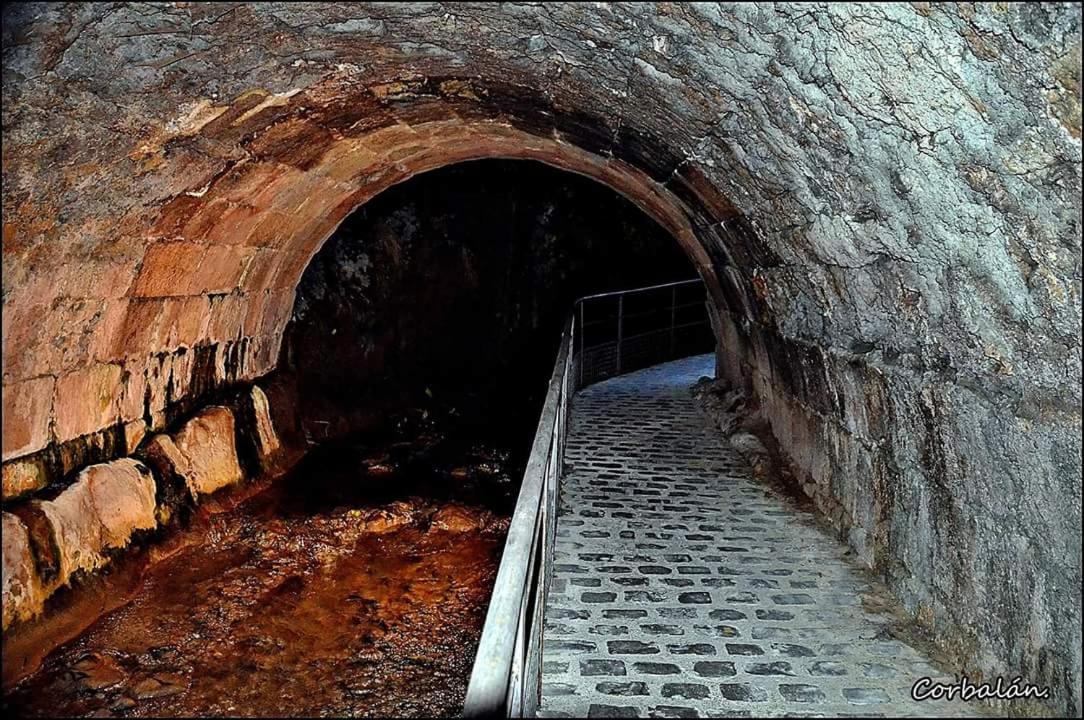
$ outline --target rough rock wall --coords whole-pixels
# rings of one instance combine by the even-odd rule
[[[436,400],[456,409],[456,426],[504,437],[509,447],[530,448],[561,333],[575,298],[593,293],[687,279],[695,275],[685,255],[662,228],[609,188],[576,175],[531,162],[490,160],[455,165],[421,175],[384,192],[347,218],[310,262],[299,284],[291,322],[287,326],[276,376],[289,376],[310,437],[337,436],[380,423],[400,411]]]
[[[673,233],[704,274],[720,311],[721,372],[750,385],[797,466],[840,501],[856,548],[886,575],[910,608],[942,631],[976,670],[1019,673],[1052,686],[1058,710],[1080,713],[1080,7],[1048,4],[775,5],[663,4],[269,4],[33,5],[4,10],[4,461],[70,446],[131,418],[157,419],[177,399],[198,396],[211,383],[261,374],[272,366],[300,272],[328,233],[355,206],[398,179],[458,160],[487,156],[530,157],[596,177],[631,197]]]

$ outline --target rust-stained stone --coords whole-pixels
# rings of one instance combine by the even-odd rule
[[[132,295],[148,297],[199,294],[194,289],[199,284],[193,273],[200,263],[207,247],[199,243],[183,242],[159,242],[148,247],[139,273],[132,288]]]
[[[334,204],[337,198],[351,189],[337,183],[331,179],[314,172],[298,173],[301,177],[294,176],[292,183],[287,177],[287,182],[260,194],[253,201],[258,207],[279,212],[289,216],[301,213],[310,219],[318,219],[320,210]]]
[[[469,510],[461,506],[452,504],[441,508],[434,515],[431,520],[431,527],[437,529],[455,533],[477,531],[481,520],[477,513],[473,513]]]
[[[239,281],[243,275],[248,261],[255,252],[253,248],[236,245],[210,245],[192,278],[192,287],[197,290],[194,294],[222,294],[231,292],[237,288]]]
[[[52,377],[42,377],[4,386],[2,420],[3,454],[4,460],[29,454],[45,447],[49,440],[50,415],[52,410],[55,382]]]
[[[186,194],[180,194],[165,204],[148,236],[156,240],[169,241],[174,241],[185,237],[186,228],[192,217],[206,203],[205,199]]]
[[[211,296],[209,311],[210,323],[206,331],[205,339],[213,343],[218,343],[241,339],[248,308],[247,297],[239,293]]]
[[[141,419],[137,419],[125,423],[123,429],[125,451],[128,455],[132,455],[137,449],[147,433],[147,425],[145,420]]]
[[[56,438],[61,442],[94,432],[113,423],[118,417],[118,389],[122,388],[121,380],[123,371],[120,365],[98,363],[63,376],[57,381],[54,408]]]
[[[147,351],[156,353],[202,342],[232,341],[238,338],[279,337],[290,313],[294,286],[313,254],[343,216],[384,187],[411,175],[453,162],[487,156],[529,157],[604,180],[634,199],[673,229],[686,220],[678,206],[667,208],[665,197],[631,166],[600,162],[577,148],[547,138],[531,137],[520,129],[492,122],[462,123],[448,113],[410,115],[416,126],[401,122],[375,127],[369,136],[340,139],[307,127],[305,121],[293,120],[275,132],[313,141],[310,161],[316,163],[308,174],[284,164],[254,161],[239,162],[196,195],[180,195],[160,212],[148,236],[173,239],[149,245],[131,290],[133,299],[124,304],[110,302],[101,313],[100,330],[92,340],[94,358],[111,361]],[[168,358],[147,373],[151,415],[160,426],[166,406],[186,396],[187,373],[174,373],[174,359]],[[254,341],[242,351],[241,373],[249,377],[256,367],[269,369],[274,361],[267,349],[275,343]],[[128,380],[136,386],[120,392],[123,420],[136,414],[142,377],[133,366]],[[237,298],[231,291],[242,283],[249,291],[275,287],[277,292]],[[240,246],[283,246],[282,251],[251,253]],[[217,356],[215,378],[228,378],[224,356]],[[688,248],[695,244],[688,231],[679,233]],[[269,137],[260,146],[270,153],[276,145]],[[221,293],[224,297],[207,300],[198,293]]]
[[[242,474],[237,453],[234,416],[229,409],[221,406],[213,406],[206,409],[183,425],[179,431],[172,436],[157,435],[148,441],[144,452],[152,464],[162,468],[161,472],[175,475],[182,478],[193,498],[209,493],[242,480]]]
[[[245,321],[246,332],[254,335],[264,333],[266,328],[279,328],[284,327],[293,307],[294,299],[292,291],[278,290],[264,293],[260,305],[250,305],[249,314]]]
[[[95,333],[90,344],[90,356],[93,360],[106,362],[123,359],[129,348],[122,343],[126,334],[125,327],[128,321],[130,298],[119,298],[107,301],[103,307]]]
[[[270,287],[274,279],[278,266],[278,250],[271,248],[259,248],[248,265],[246,273],[241,283],[241,287],[248,293],[259,293]]]
[[[152,419],[151,428],[158,429],[164,426],[164,412],[171,400],[170,393],[170,384],[173,377],[173,362],[175,354],[171,353],[148,357],[143,365],[143,374],[145,386],[145,409],[151,413]]]
[[[251,193],[243,200],[263,211],[270,210],[285,212],[289,206],[285,201],[277,205],[276,200],[293,197],[296,202],[302,202],[305,190],[311,180],[308,173],[285,165],[275,164],[271,173],[267,170],[266,165],[253,165],[253,171],[259,174],[258,182],[253,182]],[[250,166],[246,165],[238,169],[242,173]],[[236,181],[244,185],[241,180]]]
[[[26,528],[29,535],[31,548],[33,552],[36,570],[44,594],[48,595],[61,584],[59,551],[54,536],[51,522],[42,511],[40,501],[32,500],[25,503],[15,503],[10,506],[10,512],[18,517]]]
[[[264,211],[254,225],[248,232],[237,236],[237,241],[249,246],[261,248],[272,248],[279,247],[286,243],[300,225],[304,224],[304,220],[296,216],[290,217],[274,211]]]
[[[81,473],[76,482],[84,481],[88,483],[93,506],[102,527],[102,549],[120,548],[127,544],[134,531],[154,528],[155,492],[156,488],[154,479],[149,469],[139,461],[131,458],[126,458],[109,463],[91,466]]]
[[[166,393],[167,405],[162,407],[168,407],[168,402],[176,402],[194,395],[200,397],[214,387],[205,385],[194,387],[193,384],[202,381],[194,376],[198,372],[197,360],[207,347],[206,343],[189,348],[179,348],[168,356],[168,366],[167,385],[163,389]]]
[[[289,112],[288,96],[281,96],[260,88],[248,90],[231,102],[225,110],[203,125],[199,131],[201,135],[222,142],[234,143],[256,131],[263,129],[272,124],[275,119]]]
[[[221,216],[233,206],[232,202],[224,198],[213,196],[200,197],[198,202],[189,209],[185,209],[185,222],[177,234],[165,241],[170,242],[190,242],[203,243],[208,234],[212,232]],[[192,197],[186,193],[184,197]]]
[[[5,511],[2,515],[2,620],[4,632],[14,621],[26,621],[37,615],[40,611],[44,600],[40,582],[37,574],[27,528],[19,518]]]
[[[146,347],[158,342],[160,324],[165,308],[165,300],[161,298],[152,298],[132,297],[127,300],[122,321],[116,333],[108,339],[111,348],[103,353],[110,359],[118,359],[139,355],[137,348]],[[155,345],[157,350],[162,347]]]
[[[191,499],[192,495],[185,479],[190,472],[188,459],[177,447],[170,436],[165,434],[156,434],[147,439],[139,449],[138,456],[154,469],[159,485],[158,517],[160,522],[167,522],[176,507]]]
[[[48,483],[45,467],[40,459],[22,459],[2,464],[2,499],[6,502],[20,497],[45,487]]]
[[[256,207],[254,200],[255,195],[271,182],[285,174],[296,173],[296,170],[278,163],[246,159],[227,168],[198,198],[196,210],[210,203],[245,204]],[[197,213],[189,213],[189,218],[195,217]]]
[[[206,328],[210,318],[210,299],[204,295],[179,298],[169,298],[165,300],[163,314],[159,320],[157,346],[164,349],[174,349],[178,347],[190,347],[205,337]]]
[[[271,459],[279,452],[281,445],[273,424],[267,396],[260,387],[253,385],[249,392],[253,415],[253,433],[257,454],[261,462]]]
[[[202,241],[210,245],[236,245],[243,242],[262,219],[262,209],[245,203],[231,203],[217,209],[214,220],[208,223],[207,231],[202,236]]]
[[[326,174],[335,181],[343,183],[349,183],[356,180],[361,174],[368,172],[378,159],[378,155],[366,139],[351,139],[336,143],[326,153],[318,171]]]
[[[250,337],[255,333],[259,332],[263,324],[264,320],[265,307],[273,296],[270,291],[261,290],[254,292],[246,293],[246,312],[243,329],[245,334]]]
[[[4,374],[5,384],[16,382],[20,379],[67,372],[86,364],[88,352],[94,337],[106,300],[99,298],[80,298],[56,297],[50,304],[27,306],[18,301],[4,301],[4,315],[10,314],[4,339]]]
[[[48,520],[59,555],[59,582],[64,585],[75,572],[95,570],[106,562],[100,552],[102,548],[102,525],[97,515],[92,498],[90,486],[83,472],[79,479],[53,500],[40,502],[39,508]]]
[[[131,264],[122,260],[87,258],[79,262],[62,265],[54,272],[39,274],[31,274],[27,279],[27,289],[21,301],[36,304],[50,303],[55,297],[86,298],[96,298],[123,297],[133,277]]]
[[[292,292],[316,250],[316,241],[310,237],[305,244],[298,243],[280,253],[278,269],[272,287],[277,292]],[[263,332],[271,331],[271,328],[263,327]]]
[[[122,459],[108,463],[89,466],[79,473],[74,482],[53,500],[31,503],[33,514],[43,516],[48,529],[38,542],[54,545],[58,555],[58,575],[43,587],[38,581],[26,527],[20,520],[4,512],[4,582],[3,593],[5,629],[9,621],[9,605],[12,609],[11,617],[27,618],[39,611],[44,597],[61,585],[66,584],[75,572],[95,570],[109,561],[103,551],[125,547],[135,531],[155,528],[155,481],[148,468],[135,459]],[[8,583],[9,564],[13,578],[19,578],[18,582]]]
[[[278,162],[305,170],[313,166],[321,157],[326,147],[335,142],[332,134],[327,130],[311,122],[298,118],[291,118],[270,128],[249,145],[249,150],[259,158],[268,157]]]
[[[214,362],[214,383],[219,387],[239,381],[244,377],[246,364],[248,359],[250,342],[249,338],[242,338],[238,340],[221,343],[214,345],[215,351],[213,356]]]
[[[278,358],[283,337],[281,333],[277,333],[270,335],[255,336],[249,346],[250,353],[246,379],[252,379],[264,375],[274,368]]]

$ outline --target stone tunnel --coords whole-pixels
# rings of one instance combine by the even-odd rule
[[[577,187],[580,206],[606,214],[621,231],[589,261],[555,254],[531,282],[610,273],[629,287],[661,278],[614,271],[656,265],[664,280],[701,277],[711,310],[716,381],[742,394],[788,482],[959,671],[974,679],[1021,678],[1050,690],[1046,704],[1000,706],[1010,714],[1081,714],[1081,272],[1080,7],[1069,4],[915,4],[517,3],[35,3],[4,6],[3,27],[3,585],[5,644],[53,613],[53,592],[99,570],[134,536],[170,522],[164,477],[199,497],[298,457],[313,442],[312,418],[329,414],[287,368],[344,368],[361,392],[403,359],[336,361],[343,344],[299,331],[316,267],[344,267],[335,244],[352,219],[410,187],[486,187],[493,198],[509,183],[481,181],[490,173],[533,174],[517,208],[555,182]],[[427,273],[372,293],[367,310],[374,318],[399,316],[433,338],[440,323],[424,324],[443,300],[418,288],[470,276],[446,255],[418,255]],[[560,326],[531,325],[544,341],[522,357],[544,356],[536,382],[548,373]],[[357,416],[326,433],[343,433],[380,411],[359,406]],[[592,287],[565,283],[560,308]],[[390,251],[364,263],[392,263]]]

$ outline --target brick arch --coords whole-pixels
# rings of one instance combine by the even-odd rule
[[[42,356],[18,337],[32,316],[18,317],[5,334],[5,386],[20,373],[30,379],[12,382],[5,395],[4,460],[55,447],[84,444],[87,438],[145,420],[155,429],[220,385],[257,378],[273,369],[297,284],[309,261],[345,217],[380,192],[415,175],[451,164],[485,158],[528,159],[592,178],[625,196],[668,230],[687,253],[721,306],[745,295],[731,276],[717,277],[719,243],[711,240],[737,214],[692,165],[674,158],[661,143],[629,135],[602,146],[598,138],[615,137],[602,119],[545,106],[523,88],[494,88],[461,79],[421,79],[350,89],[319,87],[285,98],[262,93],[248,94],[221,108],[197,103],[175,132],[139,149],[154,158],[178,140],[239,138],[247,154],[227,162],[206,181],[191,182],[147,213],[134,231],[143,241],[128,258],[96,276],[93,267],[66,265],[60,278],[37,278],[13,292],[13,307],[51,310],[36,339],[62,350],[60,357]],[[81,293],[84,333],[56,327],[55,308],[65,309],[73,285]]]

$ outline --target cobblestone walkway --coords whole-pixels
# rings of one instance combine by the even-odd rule
[[[742,459],[724,444],[694,403],[688,388],[702,375],[714,374],[711,356],[701,356],[654,367],[592,386],[576,397],[566,457],[570,470],[562,482],[554,580],[547,603],[542,715],[674,717],[963,715],[977,709],[962,703],[917,703],[910,698],[911,683],[923,676],[945,677],[920,652],[884,632],[893,618],[863,609],[861,594],[873,588],[845,557],[845,546],[810,523],[808,515],[749,478]]]

